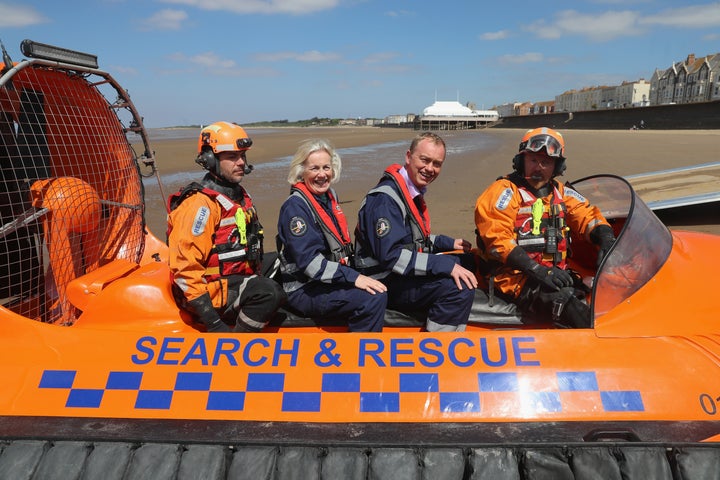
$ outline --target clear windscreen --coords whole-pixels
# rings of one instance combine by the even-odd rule
[[[672,236],[669,230],[637,195],[627,181],[619,177],[611,176],[598,176],[586,178],[573,183],[573,187],[599,208],[608,220],[624,220],[624,224],[610,253],[605,259],[596,276],[593,288],[592,301],[595,320],[626,300],[644,285],[657,273],[668,257],[672,248]]]

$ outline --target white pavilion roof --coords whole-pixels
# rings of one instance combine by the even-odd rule
[[[460,116],[464,117],[473,115],[473,111],[469,108],[460,104],[458,101],[435,101],[431,106],[427,107],[423,110],[423,116],[446,116],[451,117],[456,116]]]

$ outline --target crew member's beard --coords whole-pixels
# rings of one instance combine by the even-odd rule
[[[200,183],[204,186],[227,196],[234,200],[237,200],[242,197],[242,192],[243,190],[239,183],[230,182],[212,172],[207,172]]]

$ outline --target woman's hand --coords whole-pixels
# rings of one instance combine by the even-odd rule
[[[387,291],[387,287],[381,282],[370,277],[360,274],[356,280],[354,284],[356,288],[367,291],[372,294],[381,293]]]

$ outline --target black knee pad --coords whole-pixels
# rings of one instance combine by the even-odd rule
[[[563,305],[557,322],[561,327],[578,328],[591,328],[591,311],[590,306],[580,300],[576,296],[571,296]]]

